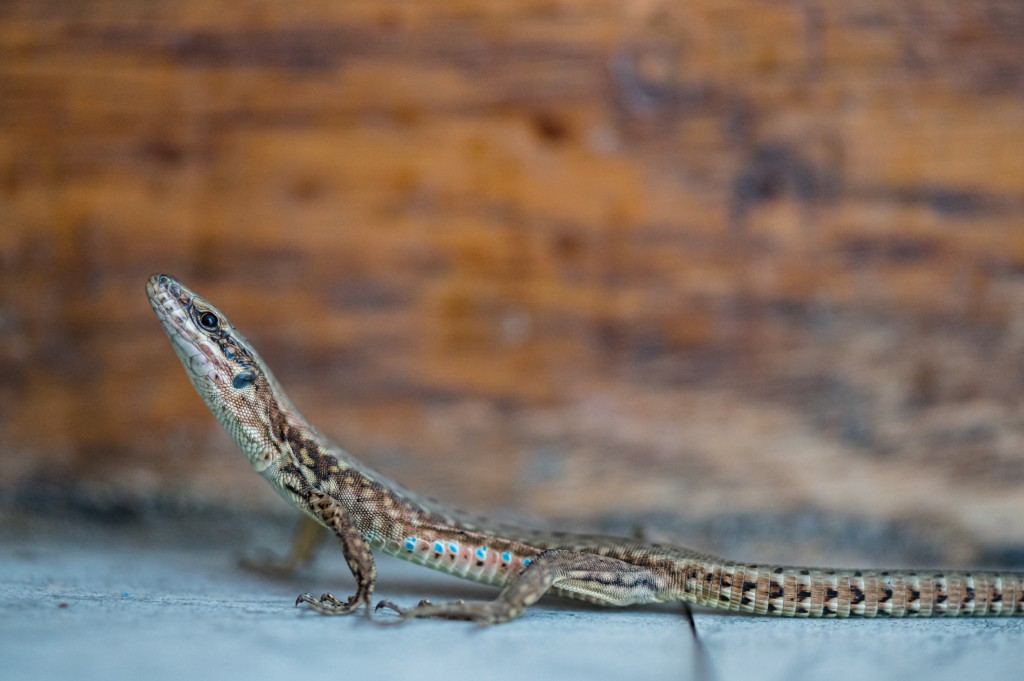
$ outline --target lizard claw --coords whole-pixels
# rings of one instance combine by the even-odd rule
[[[315,601],[311,594],[307,593],[303,593],[298,596],[295,602],[295,607],[297,607],[302,603],[311,603]]]
[[[400,615],[404,615],[406,611],[389,600],[380,600],[374,608],[375,613],[383,609],[388,609]]]

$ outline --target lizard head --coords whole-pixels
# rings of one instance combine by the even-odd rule
[[[265,473],[279,459],[279,447],[275,446],[282,407],[289,411],[293,409],[276,382],[249,343],[217,308],[173,277],[163,274],[154,274],[149,279],[146,286],[149,301],[185,368],[190,380],[211,411],[243,450],[256,470]]]

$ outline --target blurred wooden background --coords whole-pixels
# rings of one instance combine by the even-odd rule
[[[476,510],[514,510],[535,519],[578,518],[624,527],[639,521],[744,539],[763,553],[789,534],[831,556],[840,550],[957,561],[1022,559],[1024,539],[1024,104],[1024,4],[1010,0],[927,2],[756,1],[624,2],[254,2],[226,8],[201,1],[12,2],[0,3],[0,486],[7,505],[137,506],[158,503],[281,509],[195,396],[145,301],[142,284],[153,270],[175,274],[217,303],[259,348],[307,416],[351,451],[407,484]]]

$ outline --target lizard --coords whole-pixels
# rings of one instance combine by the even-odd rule
[[[383,600],[375,608],[395,611],[400,621],[429,617],[468,620],[484,624],[507,623],[547,593],[613,607],[668,601],[758,615],[846,618],[899,617],[1024,616],[1024,572],[821,568],[736,562],[683,547],[608,536],[532,530],[478,517],[409,490],[351,456],[302,417],[255,349],[218,308],[173,277],[154,273],[146,284],[149,301],[195,389],[259,474],[307,517],[307,530],[283,570],[300,564],[315,546],[309,527],[322,526],[335,535],[356,583],[356,592],[343,601],[326,592],[319,599],[305,592],[295,602],[323,615],[345,615],[364,609],[369,618],[376,581],[375,551],[500,588],[493,601],[434,603],[425,600],[408,609]]]

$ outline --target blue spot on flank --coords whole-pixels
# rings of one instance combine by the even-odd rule
[[[528,566],[532,563],[532,559],[528,558],[524,558],[526,559],[523,559],[523,566],[524,568]]]
[[[416,547],[417,543],[417,537],[409,537],[405,539],[404,548],[408,551],[414,551]]]
[[[481,547],[477,549],[475,556],[480,560],[485,560],[487,553],[487,547]]]
[[[443,553],[444,549],[443,543],[439,541],[436,541],[434,547],[434,551],[437,553]]]
[[[511,556],[510,552],[503,552],[501,556],[502,561],[506,563],[512,562],[511,561]]]
[[[453,542],[449,544],[449,551],[454,554],[457,554],[459,549],[458,544],[457,544]]]

